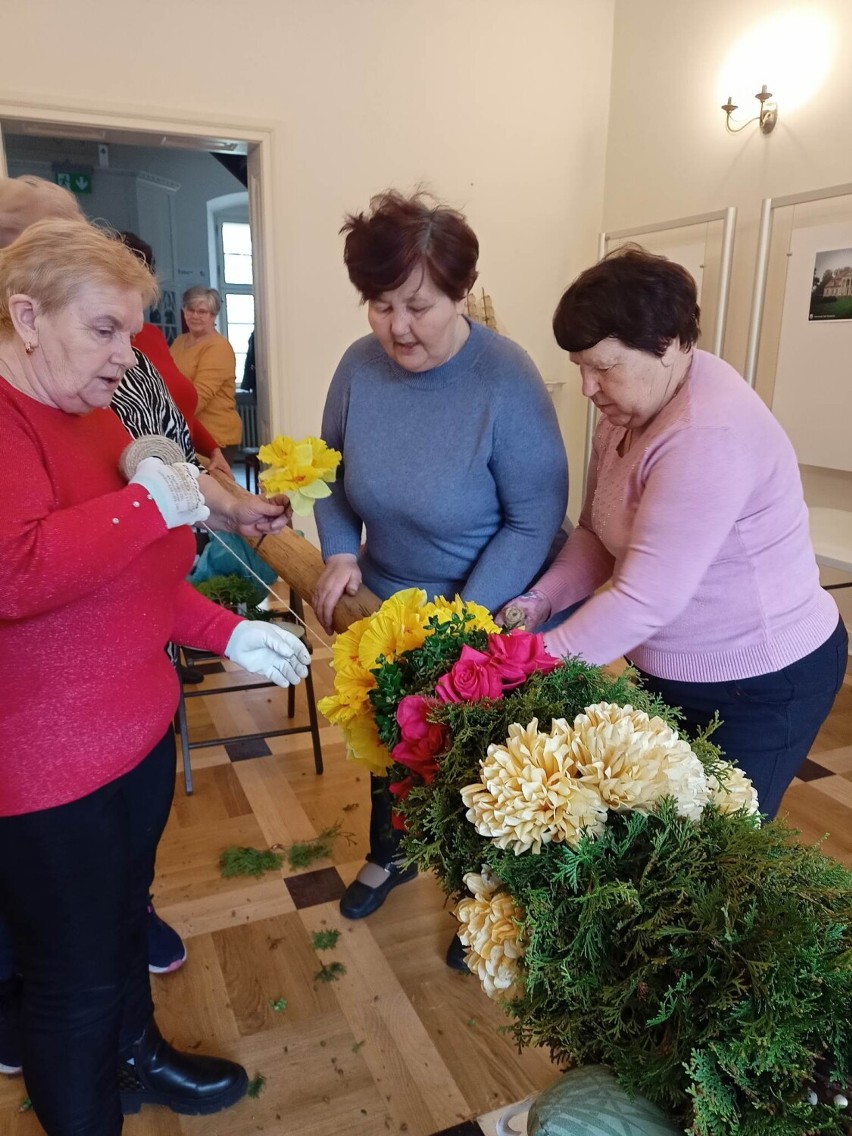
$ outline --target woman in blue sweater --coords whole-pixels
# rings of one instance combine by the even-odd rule
[[[462,315],[464,302],[477,277],[478,240],[462,215],[419,194],[409,198],[391,190],[372,200],[370,212],[347,217],[344,259],[352,282],[366,303],[371,334],[355,342],[345,353],[332,380],[323,417],[322,438],[343,453],[342,471],[329,498],[317,503],[316,514],[326,569],[317,586],[313,607],[328,632],[335,605],[344,592],[353,594],[362,580],[381,600],[403,588],[420,587],[429,595],[460,596],[495,610],[537,577],[564,518],[567,498],[567,464],[556,415],[536,367],[520,346]],[[373,778],[369,858],[341,901],[341,912],[352,920],[369,915],[381,905],[391,889],[414,875],[396,868],[398,836],[391,828],[391,799],[385,779]]]

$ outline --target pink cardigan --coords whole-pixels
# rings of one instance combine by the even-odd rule
[[[544,636],[551,653],[578,655],[597,665],[625,656],[656,677],[697,682],[727,681],[772,672],[801,659],[822,644],[837,626],[838,610],[831,596],[820,588],[796,457],[788,438],[762,401],[730,366],[707,352],[695,351],[687,381],[623,458],[616,451],[625,431],[603,419],[597,429],[585,504],[579,525],[536,589],[549,598],[553,612],[585,597],[611,579],[611,588],[591,598],[572,618]]]

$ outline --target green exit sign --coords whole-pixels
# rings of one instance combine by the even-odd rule
[[[76,194],[90,194],[92,191],[92,173],[68,172],[56,172],[55,178],[58,185]]]

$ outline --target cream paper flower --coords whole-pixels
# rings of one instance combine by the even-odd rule
[[[725,762],[728,772],[727,776],[722,783],[712,773],[708,778],[708,786],[710,793],[710,801],[723,813],[732,813],[744,808],[748,815],[756,815],[759,809],[758,796],[751,781],[740,768]]]
[[[702,764],[685,741],[659,717],[651,717],[629,705],[600,703],[589,707],[574,719],[573,726],[565,736],[570,739],[570,750],[583,783],[596,789],[606,806],[615,811],[635,810],[649,813],[663,796],[672,796],[676,801],[678,814],[693,820],[699,819],[711,794]]]
[[[455,914],[460,923],[459,937],[466,949],[465,959],[469,968],[477,974],[487,995],[492,998],[509,997],[515,992],[521,978],[519,961],[523,956],[523,948],[518,939],[518,922],[524,914],[508,892],[501,890],[502,883],[487,866],[483,866],[481,874],[469,873],[463,879],[473,898],[463,899],[456,907]]]
[[[489,745],[486,758],[481,762],[480,781],[464,787],[460,793],[467,808],[467,818],[481,835],[491,838],[498,847],[512,850],[518,855],[529,850],[538,855],[544,844],[554,841],[576,845],[583,834],[598,835],[606,822],[606,808],[596,787],[580,780],[571,748],[572,734],[564,720],[555,720],[548,735],[538,732],[538,719],[533,719],[527,727],[512,723],[505,745]]]

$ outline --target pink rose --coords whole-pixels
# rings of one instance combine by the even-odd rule
[[[519,686],[532,674],[536,672],[548,674],[561,665],[561,661],[548,654],[545,648],[542,635],[517,629],[505,634],[488,634],[488,651],[499,673],[504,691],[512,690]]]
[[[402,698],[397,708],[396,715],[403,740],[416,742],[427,741],[433,753],[438,752],[444,748],[445,736],[444,727],[437,723],[428,721],[428,714],[434,706],[439,704],[437,700],[415,695],[409,695]]]
[[[450,671],[439,679],[436,685],[436,695],[444,702],[476,701],[485,698],[496,699],[501,697],[503,689],[499,671],[494,658],[465,644],[462,648],[461,655]]]

